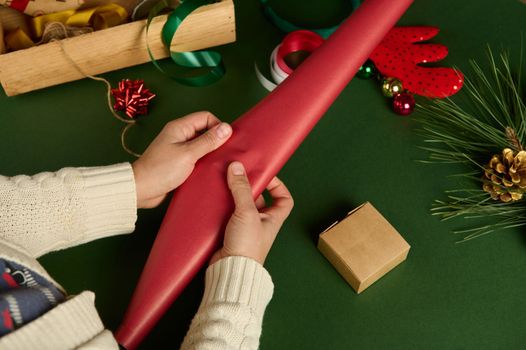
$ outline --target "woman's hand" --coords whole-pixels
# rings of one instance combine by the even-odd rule
[[[235,210],[226,227],[223,247],[213,255],[210,264],[229,256],[244,256],[263,264],[268,253],[283,223],[290,213],[293,207],[293,200],[290,193],[284,184],[276,177],[270,182],[267,188],[272,198],[272,205],[267,208],[261,195],[255,202],[252,197],[251,188],[242,163],[234,162],[228,167],[227,181],[235,203]]]
[[[168,123],[150,145],[141,157],[132,164],[135,178],[138,208],[153,208],[160,204],[169,192],[181,185],[190,175],[199,159],[218,148],[228,140],[232,133],[232,128],[227,123],[223,123],[216,117],[209,112],[196,112]],[[203,135],[200,131],[206,131]]]

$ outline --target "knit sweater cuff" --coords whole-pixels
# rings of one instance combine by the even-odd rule
[[[29,349],[50,350],[58,350],[75,349],[93,338],[105,329],[96,310],[94,303],[95,298],[94,293],[86,291],[58,305],[37,319],[29,323],[0,339],[0,349],[23,350]]]
[[[262,318],[265,309],[272,297],[273,291],[273,283],[269,274],[262,265],[251,259],[244,257],[237,256],[224,258],[209,266],[206,272],[205,281],[205,291],[201,307],[219,302],[223,302],[243,304],[248,306],[258,315]]]
[[[89,241],[103,237],[133,232],[137,216],[136,193],[134,176],[131,164],[127,163],[122,163],[113,165],[100,167],[77,168],[80,172],[84,181],[84,190],[82,194],[84,198],[85,208],[85,235],[82,242]]]

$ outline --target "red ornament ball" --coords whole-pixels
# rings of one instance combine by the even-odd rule
[[[415,105],[415,101],[413,95],[409,93],[405,92],[403,92],[394,96],[393,101],[393,108],[394,112],[400,115],[408,115],[412,113],[414,109]]]

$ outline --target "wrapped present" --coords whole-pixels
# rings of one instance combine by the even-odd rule
[[[79,8],[84,2],[84,0],[0,0],[0,5],[12,8],[20,12],[27,14],[31,16],[36,16],[69,10],[74,10]]]
[[[151,60],[147,48],[146,19],[124,24],[78,36],[0,55],[0,82],[6,94],[12,96],[47,87],[85,78],[88,75],[96,75],[148,62]],[[234,8],[232,0],[221,1],[200,7],[188,15],[180,25],[170,45],[170,51],[194,51],[236,41]],[[170,54],[162,41],[161,32],[168,15],[162,15],[154,18],[149,27],[148,43],[151,54],[156,59],[167,58]],[[37,58],[39,69],[26,69],[33,66]],[[69,25],[66,19],[64,26]]]

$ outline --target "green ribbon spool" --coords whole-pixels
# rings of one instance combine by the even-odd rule
[[[170,58],[178,66],[184,68],[185,72],[178,74],[166,71],[154,57],[150,49],[147,40],[147,47],[148,53],[152,62],[157,69],[179,83],[190,86],[204,86],[209,85],[217,81],[224,75],[226,71],[220,54],[216,52],[207,50],[188,52],[178,52],[170,51]],[[151,21],[164,10],[168,8],[173,8],[174,10],[168,17],[166,22],[163,27],[161,34],[163,44],[169,49],[173,38],[180,25],[189,14],[201,6],[213,3],[215,1],[207,0],[190,0],[180,1],[180,4],[175,8],[168,3],[167,0],[162,0],[150,10],[147,21],[146,28],[147,39]],[[205,68],[205,72],[199,73]]]
[[[277,27],[284,32],[288,33],[293,31],[305,29],[315,32],[321,36],[326,40],[339,26],[339,24],[331,27],[314,29],[300,27],[281,17],[272,9],[268,3],[268,0],[259,0],[263,7],[263,11],[266,17]],[[360,4],[360,0],[350,0],[353,11],[357,9]]]

